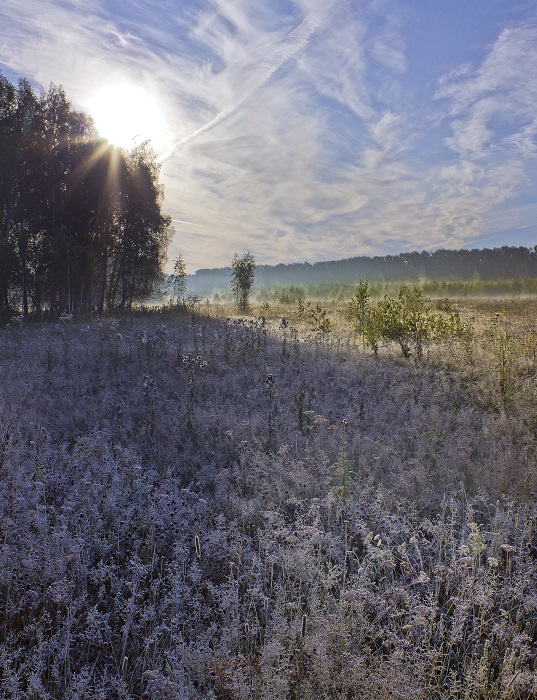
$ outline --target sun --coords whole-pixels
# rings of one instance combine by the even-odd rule
[[[108,84],[94,92],[87,101],[87,111],[93,118],[96,127],[100,135],[114,145],[122,148],[129,149],[147,140],[151,141],[154,149],[158,151],[166,148],[167,144],[165,121],[162,108],[157,99],[146,89],[133,83]]]

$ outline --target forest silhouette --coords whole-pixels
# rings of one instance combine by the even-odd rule
[[[256,265],[256,288],[268,288],[286,285],[324,285],[333,283],[357,285],[360,280],[387,282],[416,282],[424,280],[466,281],[473,280],[488,281],[523,280],[537,277],[537,248],[503,246],[496,248],[424,251],[405,252],[397,255],[359,256],[339,260],[323,261],[315,263],[301,262],[272,265]],[[203,268],[188,276],[188,286],[192,293],[206,296],[215,290],[224,289],[228,284],[230,268]]]
[[[56,316],[61,313],[111,312],[131,308],[133,303],[147,297],[161,277],[167,246],[171,236],[171,219],[162,212],[163,191],[159,181],[159,166],[149,144],[145,142],[128,151],[117,148],[98,136],[91,118],[73,108],[62,87],[52,86],[37,96],[27,79],[21,79],[16,87],[0,74],[0,250],[0,313],[5,315],[19,310],[25,316]]]

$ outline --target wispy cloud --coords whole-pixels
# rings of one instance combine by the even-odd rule
[[[177,232],[169,257],[183,251],[190,269],[228,263],[234,250],[252,249],[262,262],[343,257],[348,255],[473,244],[489,231],[494,213],[535,184],[537,129],[537,28],[526,19],[501,30],[473,61],[455,59],[438,71],[438,81],[418,105],[407,86],[410,67],[406,48],[413,39],[404,4],[396,0],[266,0],[200,0],[118,3],[70,0],[3,0],[0,10],[0,63],[46,86],[50,80],[63,84],[71,98],[83,107],[91,90],[102,83],[132,79],[148,87],[163,106],[168,134],[161,158],[167,210],[173,215]],[[506,213],[502,221],[524,226],[526,218]]]
[[[447,105],[446,119],[451,125],[451,134],[445,142],[456,156],[452,164],[435,173],[441,193],[438,199],[441,211],[449,212],[455,206],[470,222],[468,230],[477,238],[484,233],[484,225],[501,203],[536,185],[535,165],[537,127],[537,28],[533,26],[504,29],[480,65],[473,69],[467,66],[442,78],[435,96]]]
[[[436,98],[447,98],[451,104],[449,116],[456,118],[453,136],[448,144],[458,152],[472,154],[476,157],[488,155],[485,149],[508,150],[514,148],[521,157],[533,155],[535,146],[528,152],[524,149],[531,145],[536,132],[537,120],[537,27],[518,27],[504,30],[483,63],[471,73],[466,65],[463,75],[447,76],[442,80]]]
[[[188,135],[181,138],[167,151],[160,158],[161,162],[170,157],[178,147],[195,139],[213,128],[232,115],[248,100],[252,99],[255,95],[285,63],[306,46],[318,25],[314,14],[310,13],[301,21],[300,25],[293,29],[281,43],[277,51],[267,54],[264,60],[254,68],[258,67],[257,71],[253,71],[252,77],[244,84],[238,87],[236,96],[232,103],[219,112],[211,120]],[[239,14],[243,31],[246,23],[242,13],[234,12],[230,14],[235,18]]]

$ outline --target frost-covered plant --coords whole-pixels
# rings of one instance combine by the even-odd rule
[[[172,306],[176,306],[182,304],[184,305],[187,288],[186,277],[186,265],[183,256],[180,254],[174,261],[173,272],[166,277],[164,287],[169,296],[169,302]]]
[[[332,323],[327,310],[318,303],[314,306],[309,305],[307,312],[307,318],[311,328],[311,334],[312,340],[316,343],[325,342],[332,330]]]
[[[199,355],[195,355],[193,352],[188,354],[184,354],[182,358],[182,363],[187,375],[188,390],[187,399],[187,421],[189,426],[191,427],[194,414],[194,408],[196,399],[198,375],[201,371],[207,367],[207,362]]]
[[[476,346],[470,363],[457,362],[457,346],[449,347],[449,360],[414,363],[367,357],[359,348],[301,344],[296,358],[283,360],[278,321],[225,321],[167,313],[56,327],[25,323],[17,334],[0,329],[0,696],[10,699],[102,698],[331,698],[532,697],[535,693],[535,645],[537,641],[535,507],[530,492],[537,488],[532,468],[536,437],[524,413],[532,378],[531,356],[511,328],[513,387],[509,412],[484,399],[499,393],[489,339]],[[57,351],[57,361],[49,366],[42,361],[49,346]],[[188,431],[183,417],[188,417],[192,376],[195,384]]]

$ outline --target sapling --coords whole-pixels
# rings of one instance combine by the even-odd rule
[[[371,321],[370,316],[371,315],[370,304],[371,295],[367,279],[366,281],[360,280],[354,296],[349,303],[348,308],[348,316],[354,324],[354,332],[361,336],[362,344],[366,345],[366,332]]]
[[[248,313],[250,307],[249,298],[255,275],[256,262],[253,254],[249,251],[241,256],[236,253],[234,254],[231,265],[232,270],[231,283],[231,287],[239,313]]]
[[[313,333],[312,338],[316,345],[326,341],[329,335],[332,331],[332,322],[326,309],[323,309],[319,302],[314,307],[310,307],[308,313],[308,319]]]

